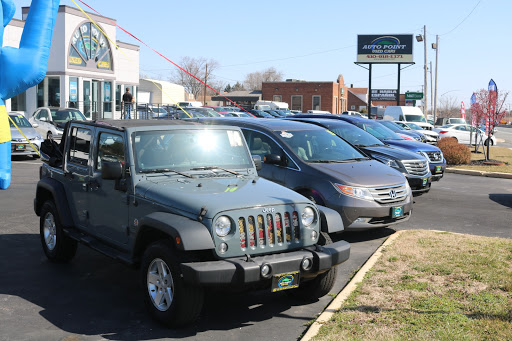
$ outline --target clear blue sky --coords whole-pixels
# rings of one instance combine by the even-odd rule
[[[104,15],[116,19],[117,23],[175,62],[186,56],[218,60],[220,66],[214,74],[227,83],[243,82],[246,74],[272,67],[282,72],[285,78],[295,78],[310,81],[334,81],[341,72],[347,86],[368,87],[368,71],[355,65],[357,34],[423,34],[423,26],[427,25],[428,59],[435,71],[435,51],[430,47],[439,34],[439,61],[438,102],[441,96],[451,97],[469,106],[469,99],[473,91],[485,88],[492,77],[501,91],[512,91],[511,67],[512,49],[510,42],[512,2],[508,0],[401,1],[391,0],[385,1],[369,0],[362,2],[334,0],[304,1],[275,0],[247,1],[197,1],[149,0],[145,1],[87,0],[88,4]],[[414,65],[401,72],[401,91],[421,91],[423,83],[424,45],[414,40]],[[140,62],[141,73],[167,80],[172,65],[141,45]],[[372,88],[391,89],[397,87],[397,65],[375,65],[373,69]],[[17,6],[15,18],[21,18],[21,6],[30,6],[30,0],[14,0]],[[118,30],[117,37],[121,41],[137,44],[135,40]],[[61,0],[61,5],[75,6],[71,0]],[[507,102],[512,107],[512,94]]]

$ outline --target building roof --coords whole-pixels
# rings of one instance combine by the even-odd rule
[[[255,90],[251,91],[234,91],[227,93],[223,93],[221,97],[221,95],[216,96],[212,96],[211,99],[213,101],[221,101],[225,100],[225,96],[226,97],[234,101],[254,101],[261,100],[262,95],[262,91],[260,90]]]

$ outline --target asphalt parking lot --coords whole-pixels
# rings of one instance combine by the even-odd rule
[[[243,337],[253,340],[295,340],[305,331],[307,323],[319,314],[333,297],[327,296],[316,302],[305,304],[292,300],[284,293],[274,294],[264,291],[237,293],[217,291],[208,294],[202,316],[196,324],[186,329],[176,330],[165,329],[151,320],[146,313],[139,293],[138,272],[80,245],[76,258],[70,264],[56,265],[48,262],[42,251],[38,234],[39,222],[33,211],[32,205],[40,161],[25,158],[13,160],[13,179],[10,189],[1,192],[0,207],[1,224],[0,235],[0,340],[52,340],[69,338],[75,340],[147,340],[173,338],[189,340],[237,340]],[[415,198],[413,217],[406,223],[394,227],[397,229],[424,228],[499,237],[512,238],[512,180],[446,174],[440,182],[435,182],[430,193]],[[335,237],[351,242],[352,252],[350,260],[340,266],[336,286],[337,292],[346,284],[352,275],[394,230],[382,229],[360,233],[345,233]]]

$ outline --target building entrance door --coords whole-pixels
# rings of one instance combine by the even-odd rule
[[[89,80],[84,80],[83,83],[83,112],[87,119],[91,119],[92,110],[91,101],[92,101],[91,94],[91,81]]]
[[[92,80],[91,102],[91,106],[92,118],[94,120],[103,118],[101,114],[101,110],[100,109],[101,107],[99,102],[101,97],[100,96],[100,84],[101,82],[97,80]]]

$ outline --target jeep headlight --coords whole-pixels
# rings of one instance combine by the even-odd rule
[[[367,188],[361,187],[347,186],[335,183],[335,187],[340,193],[360,199],[369,200],[374,200],[373,196]]]
[[[302,211],[301,216],[301,221],[303,225],[303,226],[308,227],[314,222],[315,218],[315,214],[314,210],[310,207],[307,207]]]
[[[220,237],[224,237],[228,235],[231,230],[231,220],[226,216],[220,216],[216,221],[214,225],[216,234]]]

